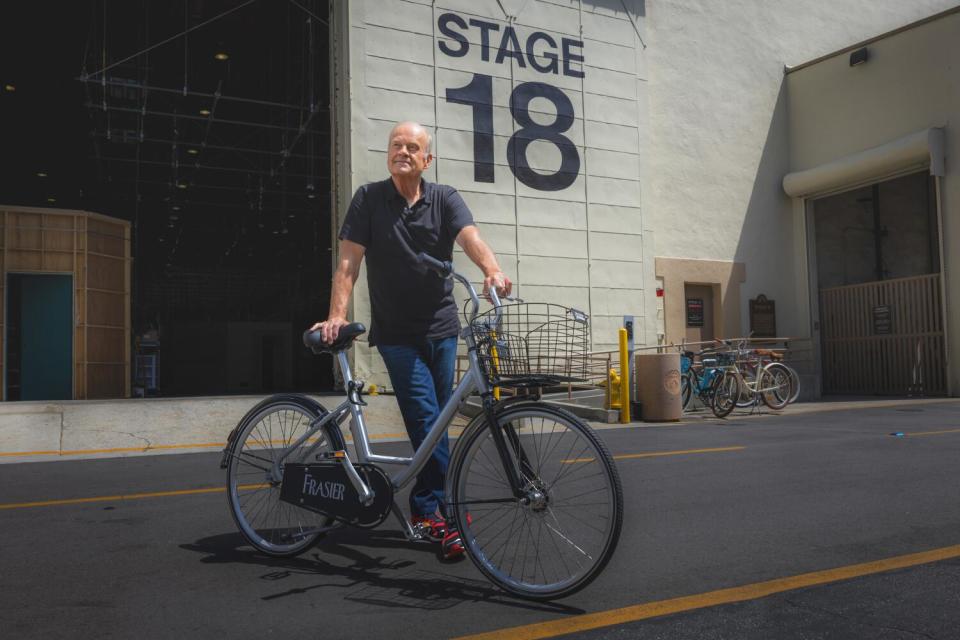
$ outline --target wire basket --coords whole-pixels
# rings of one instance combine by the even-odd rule
[[[494,386],[513,387],[545,387],[587,380],[589,317],[581,311],[550,303],[517,303],[490,310],[477,316],[471,324],[471,330],[476,344],[479,364],[489,383]]]

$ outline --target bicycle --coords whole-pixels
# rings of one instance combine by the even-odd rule
[[[463,430],[451,455],[446,482],[447,517],[459,531],[467,556],[490,581],[508,593],[528,599],[549,600],[573,594],[593,581],[610,560],[621,534],[623,501],[619,475],[609,452],[589,426],[571,413],[523,395],[499,403],[493,399],[493,387],[538,388],[585,378],[587,316],[575,310],[539,302],[503,305],[493,290],[489,294],[493,309],[479,314],[479,298],[471,283],[448,263],[420,254],[420,262],[443,278],[452,278],[466,288],[473,306],[461,335],[467,346],[469,367],[414,457],[381,456],[372,452],[363,415],[363,382],[353,379],[347,356],[348,347],[366,330],[360,322],[345,325],[333,345],[322,344],[318,332],[304,334],[304,343],[316,353],[334,353],[343,377],[347,398],[331,412],[309,397],[295,394],[273,395],[252,408],[231,433],[220,464],[227,469],[227,494],[231,513],[244,538],[259,552],[280,557],[299,555],[333,529],[346,526],[373,528],[394,514],[409,542],[424,541],[423,532],[413,529],[394,499],[395,493],[413,481],[468,396],[478,391],[484,409]],[[348,454],[340,425],[349,417],[357,461]],[[391,477],[381,465],[405,467]]]
[[[681,401],[683,411],[690,411],[692,404],[692,400],[696,396],[705,407],[712,407],[717,382],[719,381],[721,370],[718,365],[719,354],[712,350],[705,350],[697,354],[691,351],[683,350],[680,357],[681,361]],[[700,357],[700,363],[696,362],[696,357]]]
[[[789,375],[778,369],[774,370],[758,364],[752,364],[754,375],[747,377],[741,370],[741,364],[748,362],[745,358],[744,343],[743,340],[729,356],[715,387],[712,408],[714,415],[719,418],[725,417],[731,413],[743,396],[749,398],[749,406],[757,406],[761,400],[770,408],[776,410],[782,409],[788,402],[792,392],[792,381]]]

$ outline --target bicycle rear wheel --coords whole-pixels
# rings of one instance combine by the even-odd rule
[[[515,496],[487,421],[481,418],[474,421],[460,437],[450,465],[447,491],[467,554],[484,575],[506,592],[529,599],[546,600],[567,596],[587,586],[599,574],[611,558],[619,538],[622,524],[622,490],[615,464],[601,441],[586,424],[570,413],[538,403],[527,403],[498,413],[498,427],[504,431],[510,463],[515,467],[523,485],[519,497]]]
[[[695,383],[691,373],[689,372],[681,375],[681,393],[682,411],[686,411],[689,410],[691,401],[693,396],[693,386]]]
[[[284,464],[288,462],[308,462],[316,452],[333,450],[321,429],[289,454],[279,466],[279,476],[273,465],[288,447],[306,433],[315,418],[326,413],[320,405],[306,398],[285,397],[256,408],[241,423],[229,454],[227,473],[227,494],[231,513],[242,535],[256,549],[268,555],[287,558],[303,552],[314,544],[323,530],[332,524],[332,519],[280,501],[280,489]]]
[[[757,387],[765,404],[770,408],[776,410],[782,409],[788,404],[793,393],[793,379],[786,367],[777,363],[771,363],[762,369],[760,373]]]
[[[741,386],[736,375],[728,371],[724,371],[723,373],[715,378],[711,407],[715,416],[719,418],[724,418],[732,412],[741,393]]]

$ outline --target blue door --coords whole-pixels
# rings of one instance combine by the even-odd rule
[[[71,275],[53,275],[9,274],[20,280],[20,400],[48,400],[73,399],[72,379],[73,353],[72,347],[73,327],[73,284]],[[11,306],[16,307],[15,300]]]

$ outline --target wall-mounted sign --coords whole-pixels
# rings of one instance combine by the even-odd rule
[[[493,75],[473,73],[469,82],[463,86],[445,88],[445,98],[448,103],[463,105],[471,109],[473,124],[473,167],[475,182],[494,183],[496,178],[495,136],[509,136],[505,159],[511,172],[523,184],[538,191],[558,191],[570,187],[580,173],[581,159],[576,145],[566,134],[577,118],[572,100],[561,88],[547,82],[533,81],[516,83],[509,96],[508,105],[513,121],[511,131],[494,131],[494,108],[501,106],[494,101]],[[538,31],[520,33],[517,28],[447,11],[438,17],[437,26],[444,38],[436,41],[440,53],[454,59],[471,55],[491,67],[511,62],[522,69],[530,68],[549,81],[553,75],[584,79],[584,41]],[[560,166],[551,173],[535,169],[530,162],[527,149],[532,145],[553,145],[559,153]],[[538,99],[541,105],[534,110],[530,107]],[[543,100],[550,104],[544,113]],[[536,119],[530,112],[539,110]]]
[[[687,327],[704,327],[704,302],[702,298],[686,298]]]
[[[759,294],[756,299],[751,299],[749,303],[750,323],[751,336],[756,337],[775,337],[777,334],[776,325],[775,304],[775,300],[770,300],[763,294]]]
[[[891,309],[889,305],[873,306],[872,314],[873,320],[873,331],[874,335],[881,335],[893,333],[892,328],[892,320]]]

